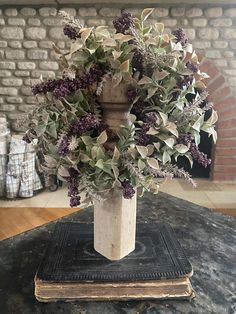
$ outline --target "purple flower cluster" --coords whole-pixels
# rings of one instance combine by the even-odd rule
[[[141,99],[139,99],[133,106],[131,112],[132,113],[136,115],[140,115],[145,108],[145,102]]]
[[[132,106],[131,113],[132,113],[136,115],[137,115],[141,114],[145,107],[145,102],[141,99],[139,99],[135,104],[134,102],[133,108]],[[130,103],[132,103],[137,95],[137,91],[134,89],[129,89],[127,92],[127,98]]]
[[[135,193],[135,191],[129,180],[125,179],[127,180],[125,180],[121,183],[122,185],[123,193],[123,197],[127,199],[131,199]]]
[[[76,91],[80,89],[85,89],[96,82],[99,82],[102,78],[102,77],[105,73],[105,68],[101,66],[97,65],[96,65],[90,69],[89,73],[85,74],[81,77],[72,79],[67,77],[67,78],[51,80],[37,84],[32,87],[32,92],[34,95],[39,94],[45,94],[49,92],[52,92],[55,97],[59,99],[67,96]]]
[[[128,12],[124,12],[120,15],[122,16],[117,18],[113,21],[114,28],[115,28],[117,33],[120,33],[127,34],[127,31],[134,27],[134,23],[132,14]]]
[[[69,129],[69,134],[72,135],[79,136],[86,132],[99,127],[99,123],[94,113],[88,113],[87,114],[80,119],[79,119],[72,124]]]
[[[148,112],[150,113],[146,113],[144,117],[144,120],[143,121],[149,125],[149,128],[155,125],[156,121],[157,121],[157,117],[155,113],[153,112]]]
[[[182,46],[186,45],[188,41],[188,40],[184,31],[182,28],[178,28],[171,33],[176,37],[176,41],[177,43],[180,42]]]
[[[143,123],[143,124],[140,131],[138,133],[137,144],[142,146],[146,146],[149,142],[151,138],[151,136],[147,134],[147,132],[150,128],[150,124],[148,123]]]
[[[194,73],[197,73],[199,68],[198,65],[197,65],[191,61],[189,61],[186,63],[186,67]]]
[[[184,89],[182,88],[186,87],[190,86],[193,80],[193,77],[189,75],[184,75],[186,76],[180,77],[177,79],[177,87],[181,89]]]
[[[76,169],[72,168],[69,168],[69,172],[70,176],[67,180],[68,184],[68,195],[70,198],[70,205],[71,207],[75,207],[79,205],[80,205],[80,199],[81,199],[79,195],[78,194],[78,179],[79,173]]]
[[[132,66],[134,69],[140,72],[144,71],[143,70],[143,65],[144,57],[141,51],[139,50],[141,49],[135,48],[133,51]]]
[[[74,27],[73,27],[69,24],[65,24],[64,29],[63,27],[63,31],[64,35],[68,37],[69,39],[74,40],[79,37],[79,35]]]
[[[132,88],[131,88],[127,90],[126,95],[129,102],[130,103],[132,103],[137,95],[137,93],[136,89]]]
[[[67,136],[63,136],[61,140],[60,141],[58,148],[58,154],[62,156],[66,156],[69,152],[69,146],[70,142],[68,137]]]
[[[149,112],[144,115],[143,120],[144,123],[143,123],[140,131],[138,131],[137,144],[142,146],[146,146],[150,141],[151,139],[151,135],[147,134],[150,128],[154,126],[157,120],[157,116],[153,112]]]
[[[178,143],[183,144],[189,147],[189,150],[191,154],[193,159],[206,168],[207,166],[211,164],[211,161],[205,153],[201,152],[196,144],[193,139],[192,135],[188,134],[183,134],[185,135],[181,135],[178,140]]]

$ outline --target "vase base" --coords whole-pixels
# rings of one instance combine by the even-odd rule
[[[35,295],[38,301],[44,302],[59,301],[92,300],[96,301],[111,300],[150,299],[183,298],[192,298],[194,294],[189,278],[192,276],[192,268],[170,227],[166,225],[158,224],[137,224],[137,237],[135,250],[120,261],[109,261],[93,249],[93,225],[77,223],[58,223],[51,242],[46,252],[35,278]]]

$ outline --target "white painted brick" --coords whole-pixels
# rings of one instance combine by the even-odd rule
[[[83,17],[87,17],[88,16],[90,17],[97,16],[97,12],[95,8],[80,8],[78,12],[79,15]]]
[[[217,7],[213,8],[209,8],[204,11],[205,16],[209,18],[213,18],[220,17],[223,15],[223,11],[221,7]]]
[[[215,48],[223,49],[228,47],[228,41],[224,41],[220,40],[222,41],[213,41],[212,46],[213,44],[214,49]]]
[[[202,28],[204,29],[199,29],[198,34],[198,35],[200,39],[213,40],[218,39],[219,35],[219,31],[217,29],[211,28]]]
[[[6,16],[17,16],[18,12],[16,8],[10,8],[6,9],[4,13],[5,13]]]
[[[24,9],[23,7],[20,11],[21,14],[25,16],[32,16],[36,15],[36,10],[34,8],[26,7]]]
[[[191,8],[187,10],[186,11],[186,16],[188,17],[192,17],[190,18],[195,17],[199,17],[203,15],[203,12],[201,8]]]
[[[102,16],[107,17],[111,17],[120,16],[121,12],[121,10],[117,8],[103,8],[99,10],[99,14]]]
[[[192,21],[192,25],[196,27],[204,27],[206,26],[208,21],[207,20],[206,18],[194,18]]]
[[[214,19],[210,20],[209,24],[212,26],[217,27],[230,27],[232,24],[232,19],[228,18],[217,18],[219,19]]]
[[[172,8],[171,11],[171,15],[175,17],[177,17],[184,16],[185,12],[185,8],[183,7],[175,7],[177,8]]]
[[[51,16],[56,16],[57,14],[57,9],[52,7],[43,7],[39,9],[39,14],[44,17]]]

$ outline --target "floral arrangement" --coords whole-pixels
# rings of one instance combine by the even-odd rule
[[[37,138],[44,154],[46,170],[67,181],[71,206],[79,206],[82,191],[88,198],[101,197],[112,189],[122,189],[124,198],[132,198],[137,187],[140,195],[145,191],[156,193],[163,179],[175,176],[185,178],[194,184],[189,174],[182,168],[177,167],[178,156],[185,156],[191,164],[197,162],[206,167],[211,162],[205,154],[199,151],[200,131],[206,132],[216,141],[217,136],[214,126],[217,120],[217,114],[207,100],[208,95],[203,80],[209,76],[200,71],[198,58],[182,29],[177,29],[170,34],[165,33],[163,23],[156,23],[151,26],[146,23],[148,16],[152,14],[153,9],[143,9],[140,19],[124,11],[120,17],[114,20],[112,30],[105,26],[86,28],[76,19],[64,12],[60,12],[64,20],[64,34],[72,40],[70,50],[64,54],[54,44],[53,49],[60,55],[62,75],[59,79],[50,79],[33,86],[32,91],[34,95],[44,95],[44,100],[28,115],[29,127],[23,138],[28,143]],[[99,101],[105,82],[111,78],[115,88],[122,82],[127,82],[127,98],[132,107],[131,112],[132,122],[131,126],[120,126],[119,139],[113,149],[106,145],[116,135],[103,120],[103,113]]]

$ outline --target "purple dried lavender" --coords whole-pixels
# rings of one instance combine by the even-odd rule
[[[131,199],[135,193],[135,191],[129,180],[125,179],[127,180],[125,180],[121,183],[122,185],[123,193],[123,197],[127,199]]]
[[[78,194],[78,182],[79,172],[75,169],[71,167],[68,170],[68,171],[70,175],[68,179],[67,178],[68,186],[68,195],[70,198],[70,205],[71,207],[75,207],[79,205],[80,203],[80,199],[81,199],[79,195]]]
[[[136,115],[138,115],[142,113],[142,112],[145,108],[145,102],[143,100],[139,99],[133,106],[131,112],[132,113]]]
[[[198,65],[197,65],[191,61],[189,61],[186,63],[186,67],[194,73],[197,73],[199,69]]]
[[[137,95],[137,93],[136,89],[132,88],[131,88],[127,90],[126,95],[129,102],[130,103],[132,103]]]
[[[177,43],[180,42],[182,46],[186,45],[188,41],[188,40],[184,31],[182,28],[178,28],[171,33],[176,37],[176,41]]]
[[[69,146],[70,142],[68,137],[67,136],[63,136],[63,137],[60,141],[58,148],[58,154],[62,156],[66,156],[69,152]]]
[[[80,199],[81,201],[81,197],[79,196],[72,196],[70,199],[70,207],[76,207],[80,205],[81,204]]]
[[[149,128],[155,125],[156,121],[157,121],[157,117],[155,113],[153,112],[148,112],[150,113],[146,113],[144,117],[144,120],[143,121],[149,125]]]
[[[192,135],[188,134],[183,134],[185,135],[181,135],[178,139],[178,143],[183,144],[189,147],[189,150],[191,154],[193,159],[206,168],[207,166],[211,164],[211,159],[208,158],[207,154],[204,153],[200,151],[193,138]]]
[[[140,131],[136,134],[138,135],[137,138],[137,144],[142,146],[146,146],[149,142],[151,138],[151,136],[147,134],[147,132],[150,128],[152,126],[148,123],[143,123],[143,124]]]
[[[132,106],[131,113],[132,113],[136,115],[140,114],[144,109],[145,108],[145,104],[143,100],[142,99],[138,99],[138,101],[134,103],[133,108]],[[128,99],[129,103],[133,103],[137,95],[137,93],[136,89],[132,88],[128,89],[126,94]]]
[[[88,113],[80,119],[76,121],[70,126],[69,130],[69,134],[79,136],[88,131],[92,129],[96,129],[99,127],[99,123],[95,114],[91,113]]]
[[[177,87],[181,89],[184,89],[182,88],[187,87],[191,85],[193,80],[193,77],[188,75],[187,75],[183,77],[179,77],[177,80]]]
[[[113,22],[114,27],[117,33],[120,33],[127,34],[128,31],[132,28],[134,28],[134,23],[132,14],[128,12],[123,12],[121,15],[121,17],[116,18]]]
[[[143,65],[144,57],[141,51],[139,50],[141,49],[135,48],[133,51],[132,66],[134,69],[140,72],[144,71],[143,70]]]
[[[211,164],[211,159],[208,158],[207,154],[203,153],[204,152],[199,151],[198,147],[195,142],[191,143],[190,150],[192,156],[194,160],[195,160],[200,164],[206,168],[207,166]]]
[[[59,99],[67,96],[76,91],[80,89],[85,89],[87,88],[94,83],[97,82],[101,81],[102,78],[106,71],[105,70],[104,66],[96,65],[90,69],[89,73],[84,74],[82,77],[77,77],[73,79],[67,77],[62,79],[48,80],[48,81],[37,84],[32,87],[32,92],[34,95],[39,94],[45,94],[49,92],[52,92],[55,97]]]
[[[65,36],[66,36],[72,40],[74,40],[79,37],[79,35],[74,27],[73,27],[69,24],[65,24],[64,29],[63,27],[63,32]]]
[[[71,166],[68,170],[68,171],[70,175],[70,177],[76,178],[77,179],[79,175],[79,171],[76,169],[72,167]]]

